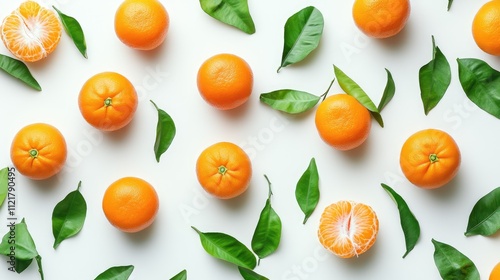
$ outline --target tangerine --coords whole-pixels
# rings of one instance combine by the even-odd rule
[[[376,38],[386,38],[391,37],[399,33],[405,26],[410,14],[410,0],[355,0],[353,5],[352,14],[355,23],[362,32],[368,36]]]
[[[472,25],[472,31],[473,37],[476,43],[480,49],[489,54],[497,56],[500,55],[500,1],[489,1],[484,4],[477,12],[473,20]]]

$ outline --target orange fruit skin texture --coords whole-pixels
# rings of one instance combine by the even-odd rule
[[[197,84],[199,92],[204,100],[215,108],[222,110],[228,110],[233,109],[245,103],[249,98],[252,92],[253,86],[253,73],[248,63],[240,57],[233,54],[224,53],[215,55],[206,60],[200,67],[197,76]]]
[[[141,178],[133,177],[125,177],[113,182],[106,190],[102,202],[102,207],[105,215],[109,222],[115,227],[124,232],[133,233],[143,230],[150,226],[155,220],[159,207],[159,199],[156,191],[153,186]]]
[[[403,173],[410,182],[419,187],[427,189],[432,189],[442,187],[455,177],[459,169],[461,161],[461,154],[458,145],[449,134],[443,131],[435,129],[426,129],[417,132],[409,137],[405,142],[402,147],[400,155],[400,165]],[[438,160],[433,162],[430,157],[435,154]]]
[[[409,17],[411,8],[409,0],[355,0],[353,6],[352,13],[354,21],[358,28],[366,35],[375,38],[386,38],[391,37],[399,33],[405,26]]]
[[[345,94],[335,94],[327,98],[318,106],[315,117],[315,122],[317,130],[322,140],[334,148],[343,151],[353,149],[361,145],[368,137],[371,127],[371,117],[369,111],[352,96]]]
[[[236,197],[240,195],[246,191],[249,185],[252,174],[252,167],[250,159],[246,153],[238,146],[229,142],[220,142],[206,148],[199,156],[196,163],[196,172],[198,180],[202,187],[209,193],[215,197],[222,199],[228,199]]]
[[[361,255],[373,246],[376,240],[379,228],[379,222],[376,214],[371,207],[365,204],[352,201],[339,201],[326,207],[321,216],[318,233],[319,241],[323,246],[334,254],[342,258],[349,258]]]
[[[484,4],[478,11],[475,16],[473,20],[472,27],[472,31],[473,37],[476,43],[480,49],[489,54],[497,56],[500,55],[500,1],[491,1]]]
[[[10,153],[12,162],[17,171],[21,174],[31,179],[38,180],[48,179],[58,173],[64,166],[67,156],[67,148],[65,139],[58,129],[51,125],[43,123],[36,123],[25,126],[17,132],[12,141]],[[35,155],[31,154],[32,151],[37,151]]]
[[[40,6],[37,2],[31,1],[25,1],[15,10],[10,14],[4,18],[1,28],[1,37],[7,49],[16,57],[26,62],[34,62],[42,59],[46,57],[55,50],[60,40],[62,32],[62,26],[55,11]]]
[[[133,117],[137,108],[138,102],[137,92],[131,82],[121,74],[113,72],[102,72],[93,76],[86,81],[80,91],[78,99],[80,111],[85,120],[91,125],[96,128],[103,131],[115,131],[129,124]]]
[[[125,0],[118,8],[115,14],[114,26],[117,37],[126,45],[134,49],[143,50],[153,50],[163,43],[166,37],[169,27],[169,16],[167,11],[163,5],[158,0]]]
[[[494,268],[493,268],[489,277],[489,280],[500,280],[500,262],[496,264]]]

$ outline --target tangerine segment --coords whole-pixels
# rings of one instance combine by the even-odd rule
[[[67,155],[67,147],[64,137],[58,129],[51,125],[43,123],[34,123],[26,126],[19,130],[13,139],[10,152],[12,162],[14,166],[22,175],[35,180],[42,180],[51,177],[59,172],[63,168]]]
[[[387,38],[398,34],[405,26],[410,14],[410,4],[409,0],[355,0],[353,7],[352,13],[355,23],[360,30],[368,36],[376,38]]]
[[[198,180],[203,188],[209,193],[217,198],[228,199],[238,196],[247,190],[251,178],[252,172],[251,162],[247,154],[238,146],[229,142],[219,142],[205,149],[200,155],[196,164],[196,171]]]
[[[472,27],[472,31],[473,37],[476,43],[480,49],[489,54],[498,56],[500,53],[500,1],[491,1],[484,4],[477,12],[473,20]]]
[[[121,74],[113,72],[103,72],[95,75],[87,80],[80,91],[79,98],[79,108],[85,120],[94,127],[104,131],[114,131],[124,127],[132,120],[138,105],[138,99],[136,91],[131,82]]]
[[[142,179],[134,177],[124,177],[111,184],[107,189],[104,195],[102,203],[103,210],[106,217],[111,224],[122,231],[131,233],[140,231],[150,226],[154,221],[159,208],[159,199],[156,191],[152,185]]]
[[[415,133],[408,138],[403,145],[400,155],[400,165],[404,174],[409,181],[415,185],[423,188],[430,189],[442,187],[454,178],[458,172],[461,161],[461,154],[458,145],[450,135],[443,131],[435,129],[426,129]]]
[[[35,1],[26,1],[4,19],[1,29],[1,37],[6,47],[13,55],[22,60],[28,62],[32,62],[37,61],[45,57],[55,50],[60,40],[62,32],[62,27],[55,12],[49,9],[42,7]]]
[[[371,207],[365,204],[349,201],[340,201],[326,207],[321,216],[318,234],[320,242],[323,246],[334,254],[342,258],[350,258],[354,256],[358,256],[370,249],[376,240],[377,235],[379,228],[379,223],[376,214]]]

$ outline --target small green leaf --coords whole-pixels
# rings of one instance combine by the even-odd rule
[[[172,280],[187,280],[187,270],[183,270],[171,278],[169,279]]]
[[[85,39],[83,31],[78,21],[74,18],[63,13],[58,9],[54,6],[52,6],[58,14],[64,28],[66,32],[70,37],[73,41],[75,45],[82,55],[87,59],[87,48]]]
[[[489,236],[495,234],[500,228],[500,187],[497,187],[492,191],[487,194],[477,201],[472,210],[469,216],[469,218],[466,232],[465,233],[466,236],[478,235]]]
[[[297,114],[302,113],[309,110],[315,106],[319,101],[320,97],[311,94],[306,92],[296,90],[288,89],[284,89],[266,93],[260,94],[260,101],[268,105],[273,109],[292,114]]]
[[[132,273],[134,269],[134,265],[130,265],[126,266],[118,266],[112,267],[103,272],[96,277],[95,280],[125,280],[129,279],[129,278]]]
[[[303,174],[299,180],[296,186],[295,192],[295,196],[300,208],[305,215],[303,222],[305,224],[314,211],[319,201],[320,196],[319,183],[319,175],[316,164],[315,159],[316,158],[312,158],[307,169]]]
[[[20,223],[14,224],[9,225],[8,232],[4,235],[0,244],[0,254],[7,256],[10,254],[12,245],[8,242],[11,240],[11,230],[15,230],[15,248],[16,258],[20,260],[31,260],[39,255],[36,249],[36,246],[32,237],[28,230],[27,225],[24,219]]]
[[[259,258],[259,261],[264,258],[275,252],[279,246],[281,238],[282,227],[282,223],[280,218],[271,205],[271,195],[272,197],[271,183],[266,175],[264,175],[268,183],[269,191],[269,195],[267,200],[265,206],[261,212],[258,222],[253,235],[251,243],[252,249]]]
[[[240,273],[244,280],[269,280],[269,279],[263,276],[258,274],[252,270],[246,269],[248,268],[238,267]]]
[[[249,11],[248,4],[247,0],[200,0],[200,4],[203,11],[212,17],[224,23],[235,27],[248,34],[252,34],[256,32],[255,27],[253,20]]]
[[[21,273],[30,266],[33,261],[33,259],[27,260],[22,260],[16,259],[15,262],[15,271],[19,274]]]
[[[387,104],[391,101],[395,94],[395,83],[392,76],[391,72],[387,69],[385,69],[387,74],[387,82],[381,99],[378,107],[377,108],[379,112],[380,113]]]
[[[447,12],[448,11],[449,11],[453,3],[453,0],[448,0]]]
[[[8,193],[8,183],[9,179],[8,172],[9,174],[8,167],[6,167],[0,170],[0,205],[1,207],[6,198]]]
[[[471,58],[469,59],[457,59],[459,70],[459,78],[463,89],[468,98],[479,107],[486,112],[500,119],[500,73],[494,69],[484,61],[477,59]]]
[[[73,236],[80,232],[83,227],[86,217],[87,207],[86,202],[80,191],[81,181],[80,181],[76,190],[70,193],[61,201],[54,208],[52,215],[52,227],[55,240],[53,245],[54,249],[64,240]]]
[[[479,280],[480,276],[478,271],[475,265],[471,260],[456,249],[448,244],[442,243],[432,239],[432,244],[433,242],[435,250],[434,253],[434,260],[440,274],[443,280]]]
[[[323,16],[319,10],[312,6],[310,6],[301,10],[290,17],[285,24],[284,31],[284,44],[281,64],[277,71],[279,72],[281,68],[301,61],[311,53],[319,44],[322,35],[324,24]]]
[[[449,63],[444,55],[441,51],[435,44],[434,36],[432,36],[433,52],[433,56],[432,60],[420,68],[419,73],[419,82],[421,94],[421,98],[424,106],[424,111],[426,115],[437,105],[444,95],[448,88],[451,82],[451,68]]]
[[[167,151],[171,144],[175,136],[176,132],[176,127],[174,122],[170,115],[163,110],[158,108],[154,102],[150,100],[156,109],[158,113],[158,118],[154,148],[155,156],[158,163],[162,154]]]
[[[4,70],[7,73],[23,82],[34,89],[40,91],[42,90],[39,84],[32,75],[27,66],[23,62],[5,55],[0,54],[0,69]]]
[[[212,232],[202,232],[192,226],[192,227],[198,234],[203,247],[207,253],[216,258],[250,269],[254,269],[256,266],[256,259],[254,254],[242,243],[233,237],[224,233]]]
[[[338,82],[340,86],[347,94],[352,96],[366,108],[370,111],[372,115],[382,128],[384,125],[383,120],[378,109],[370,98],[366,93],[357,83],[344,73],[344,72],[334,65],[334,71]]]
[[[405,238],[406,247],[406,251],[402,258],[405,258],[410,251],[414,248],[419,238],[420,234],[420,227],[418,221],[403,198],[390,187],[385,184],[381,184],[383,188],[387,191],[391,198],[396,204],[398,208],[400,217],[400,222]]]

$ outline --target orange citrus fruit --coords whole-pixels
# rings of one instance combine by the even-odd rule
[[[489,277],[489,280],[500,280],[500,262],[496,264],[494,268],[493,268]]]
[[[411,8],[409,0],[355,0],[353,5],[352,14],[356,25],[362,32],[368,36],[376,38],[387,38],[398,34],[405,26],[409,17]]]
[[[21,60],[28,62],[34,62],[44,58],[55,50],[60,40],[62,29],[61,23],[59,22],[58,17],[54,11],[41,6],[36,1],[25,1],[14,11],[4,19],[1,28],[1,37],[6,47],[13,55]]]
[[[435,129],[426,129],[417,132],[409,137],[405,142],[402,147],[400,155],[400,165],[403,172],[407,179],[415,185],[427,189],[438,188],[445,185],[454,178],[458,171],[461,161],[461,154],[458,146],[452,137],[447,133],[443,131]]]
[[[352,201],[340,201],[327,206],[321,216],[318,235],[321,244],[327,249],[336,255],[342,258],[350,258],[354,256],[358,256],[372,247],[375,242],[379,228],[379,222],[376,214],[371,207],[365,204]]]
[[[247,154],[238,146],[229,142],[219,142],[205,149],[199,156],[196,163],[196,171],[198,180],[201,185],[207,192],[216,197],[222,199],[228,199],[236,197],[246,191],[249,185],[252,173],[252,169],[251,162]]]
[[[315,117],[315,122],[317,130],[321,138],[328,144],[338,150],[351,150],[361,145],[368,137],[371,127],[371,116],[368,110],[352,96],[345,94],[337,94],[328,97],[318,106]]]
[[[140,50],[151,50],[156,48],[163,43],[167,34],[169,26],[169,16],[164,6],[157,0],[125,0],[118,8],[115,14],[114,26],[117,37],[126,45],[132,48]]]
[[[473,20],[472,25],[472,31],[473,37],[477,45],[481,49],[485,52],[496,56],[500,55],[500,1],[491,1],[484,4],[477,12]]]
[[[128,232],[132,233],[140,231],[150,226],[155,220],[159,207],[159,199],[156,191],[153,186],[144,180],[136,177],[124,177],[112,183],[106,190],[102,202],[102,207],[105,215],[109,222],[115,227],[124,232]]]
[[[26,126],[19,130],[12,141],[10,153],[12,162],[18,172],[27,177],[36,180],[40,180],[47,179],[58,173],[64,166],[67,156],[67,148],[65,139],[58,129],[51,125],[43,123],[35,123]]]
[[[93,76],[86,81],[80,91],[78,99],[80,111],[85,120],[91,125],[98,129],[105,131],[115,131],[127,125],[132,119],[135,113],[137,107],[138,101],[136,90],[130,81],[120,74],[113,72],[102,72]]]
[[[215,55],[206,60],[200,67],[197,76],[197,84],[199,92],[205,101],[211,105],[221,110],[227,110],[235,108],[245,103],[250,97],[253,87],[253,73],[248,63],[240,57],[232,54],[223,53]]]

